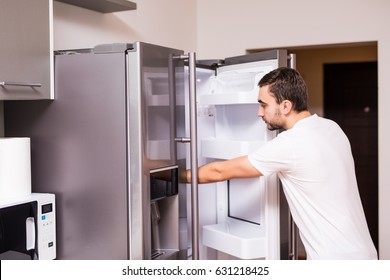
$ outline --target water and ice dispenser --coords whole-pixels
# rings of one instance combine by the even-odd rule
[[[179,226],[178,222],[179,218],[178,205],[178,167],[175,166],[151,170],[150,174],[150,198],[151,232],[151,259],[177,259],[179,251]]]

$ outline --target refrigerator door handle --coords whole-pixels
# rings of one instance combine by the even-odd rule
[[[290,223],[289,230],[289,235],[290,243],[289,241],[290,246],[289,251],[289,259],[294,260],[298,260],[299,256],[298,255],[298,233],[299,231],[290,213],[289,216],[289,225]],[[296,69],[296,54],[289,54],[288,57],[289,67],[293,69]]]
[[[289,224],[289,229],[288,233],[289,243],[289,259],[292,260],[298,260],[298,229],[290,213],[289,214],[288,222]]]
[[[191,142],[191,138],[185,137],[177,137],[173,140],[175,140],[175,142],[184,143],[189,143]]]
[[[179,59],[188,60],[189,70],[189,92],[190,126],[190,138],[183,137],[175,138],[175,141],[185,143],[190,143],[191,172],[191,206],[192,228],[192,260],[199,260],[199,217],[198,194],[198,162],[197,139],[197,119],[196,96],[196,55],[193,51],[187,54],[189,55],[182,55],[174,58]]]
[[[290,68],[295,69],[296,69],[296,54],[289,54],[288,56],[289,66]]]
[[[199,259],[199,224],[198,189],[198,162],[197,139],[197,124],[196,89],[196,56],[194,52],[188,53],[189,63],[189,84],[190,106],[190,136],[191,140],[190,144],[191,164],[191,181],[192,223],[192,259],[197,260]]]
[[[289,214],[289,259],[294,260],[298,260],[298,229],[292,217],[290,211]],[[296,69],[296,54],[289,54],[288,58],[289,66],[290,68],[295,69]]]

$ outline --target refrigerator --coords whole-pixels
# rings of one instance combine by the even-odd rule
[[[196,54],[142,42],[125,44],[104,44],[88,49],[55,51],[55,100],[4,101],[4,124],[6,137],[31,137],[32,188],[34,192],[48,192],[56,194],[57,232],[57,259],[204,259],[290,259],[294,248],[291,244],[292,224],[277,176],[233,180],[212,184],[198,185],[196,181],[187,184],[181,180],[183,171],[191,168],[195,175],[197,166],[216,160],[224,160],[249,153],[265,142],[276,136],[276,132],[270,132],[257,114],[258,81],[268,72],[278,67],[293,64],[286,50],[274,50],[215,60],[197,60]]]

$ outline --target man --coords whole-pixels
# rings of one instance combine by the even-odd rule
[[[281,181],[293,218],[300,231],[300,235],[306,251],[308,259],[377,259],[377,253],[370,236],[359,195],[350,143],[340,127],[334,122],[309,113],[307,102],[307,87],[302,77],[294,69],[286,68],[279,68],[263,76],[258,84],[260,88],[258,96],[259,107],[258,116],[262,118],[270,130],[284,130],[277,137],[261,146],[258,150],[247,156],[243,156],[225,161],[216,161],[200,167],[198,171],[198,183],[207,183],[227,180],[235,178],[249,178],[269,175],[276,172]],[[187,182],[191,182],[191,173],[187,171]]]

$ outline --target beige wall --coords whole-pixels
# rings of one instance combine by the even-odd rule
[[[70,5],[54,1],[54,49],[90,48],[98,44],[141,41],[151,43],[182,49],[189,51],[195,51],[196,41],[196,2],[191,0],[131,0],[137,3],[137,9],[135,10],[104,14]]]

